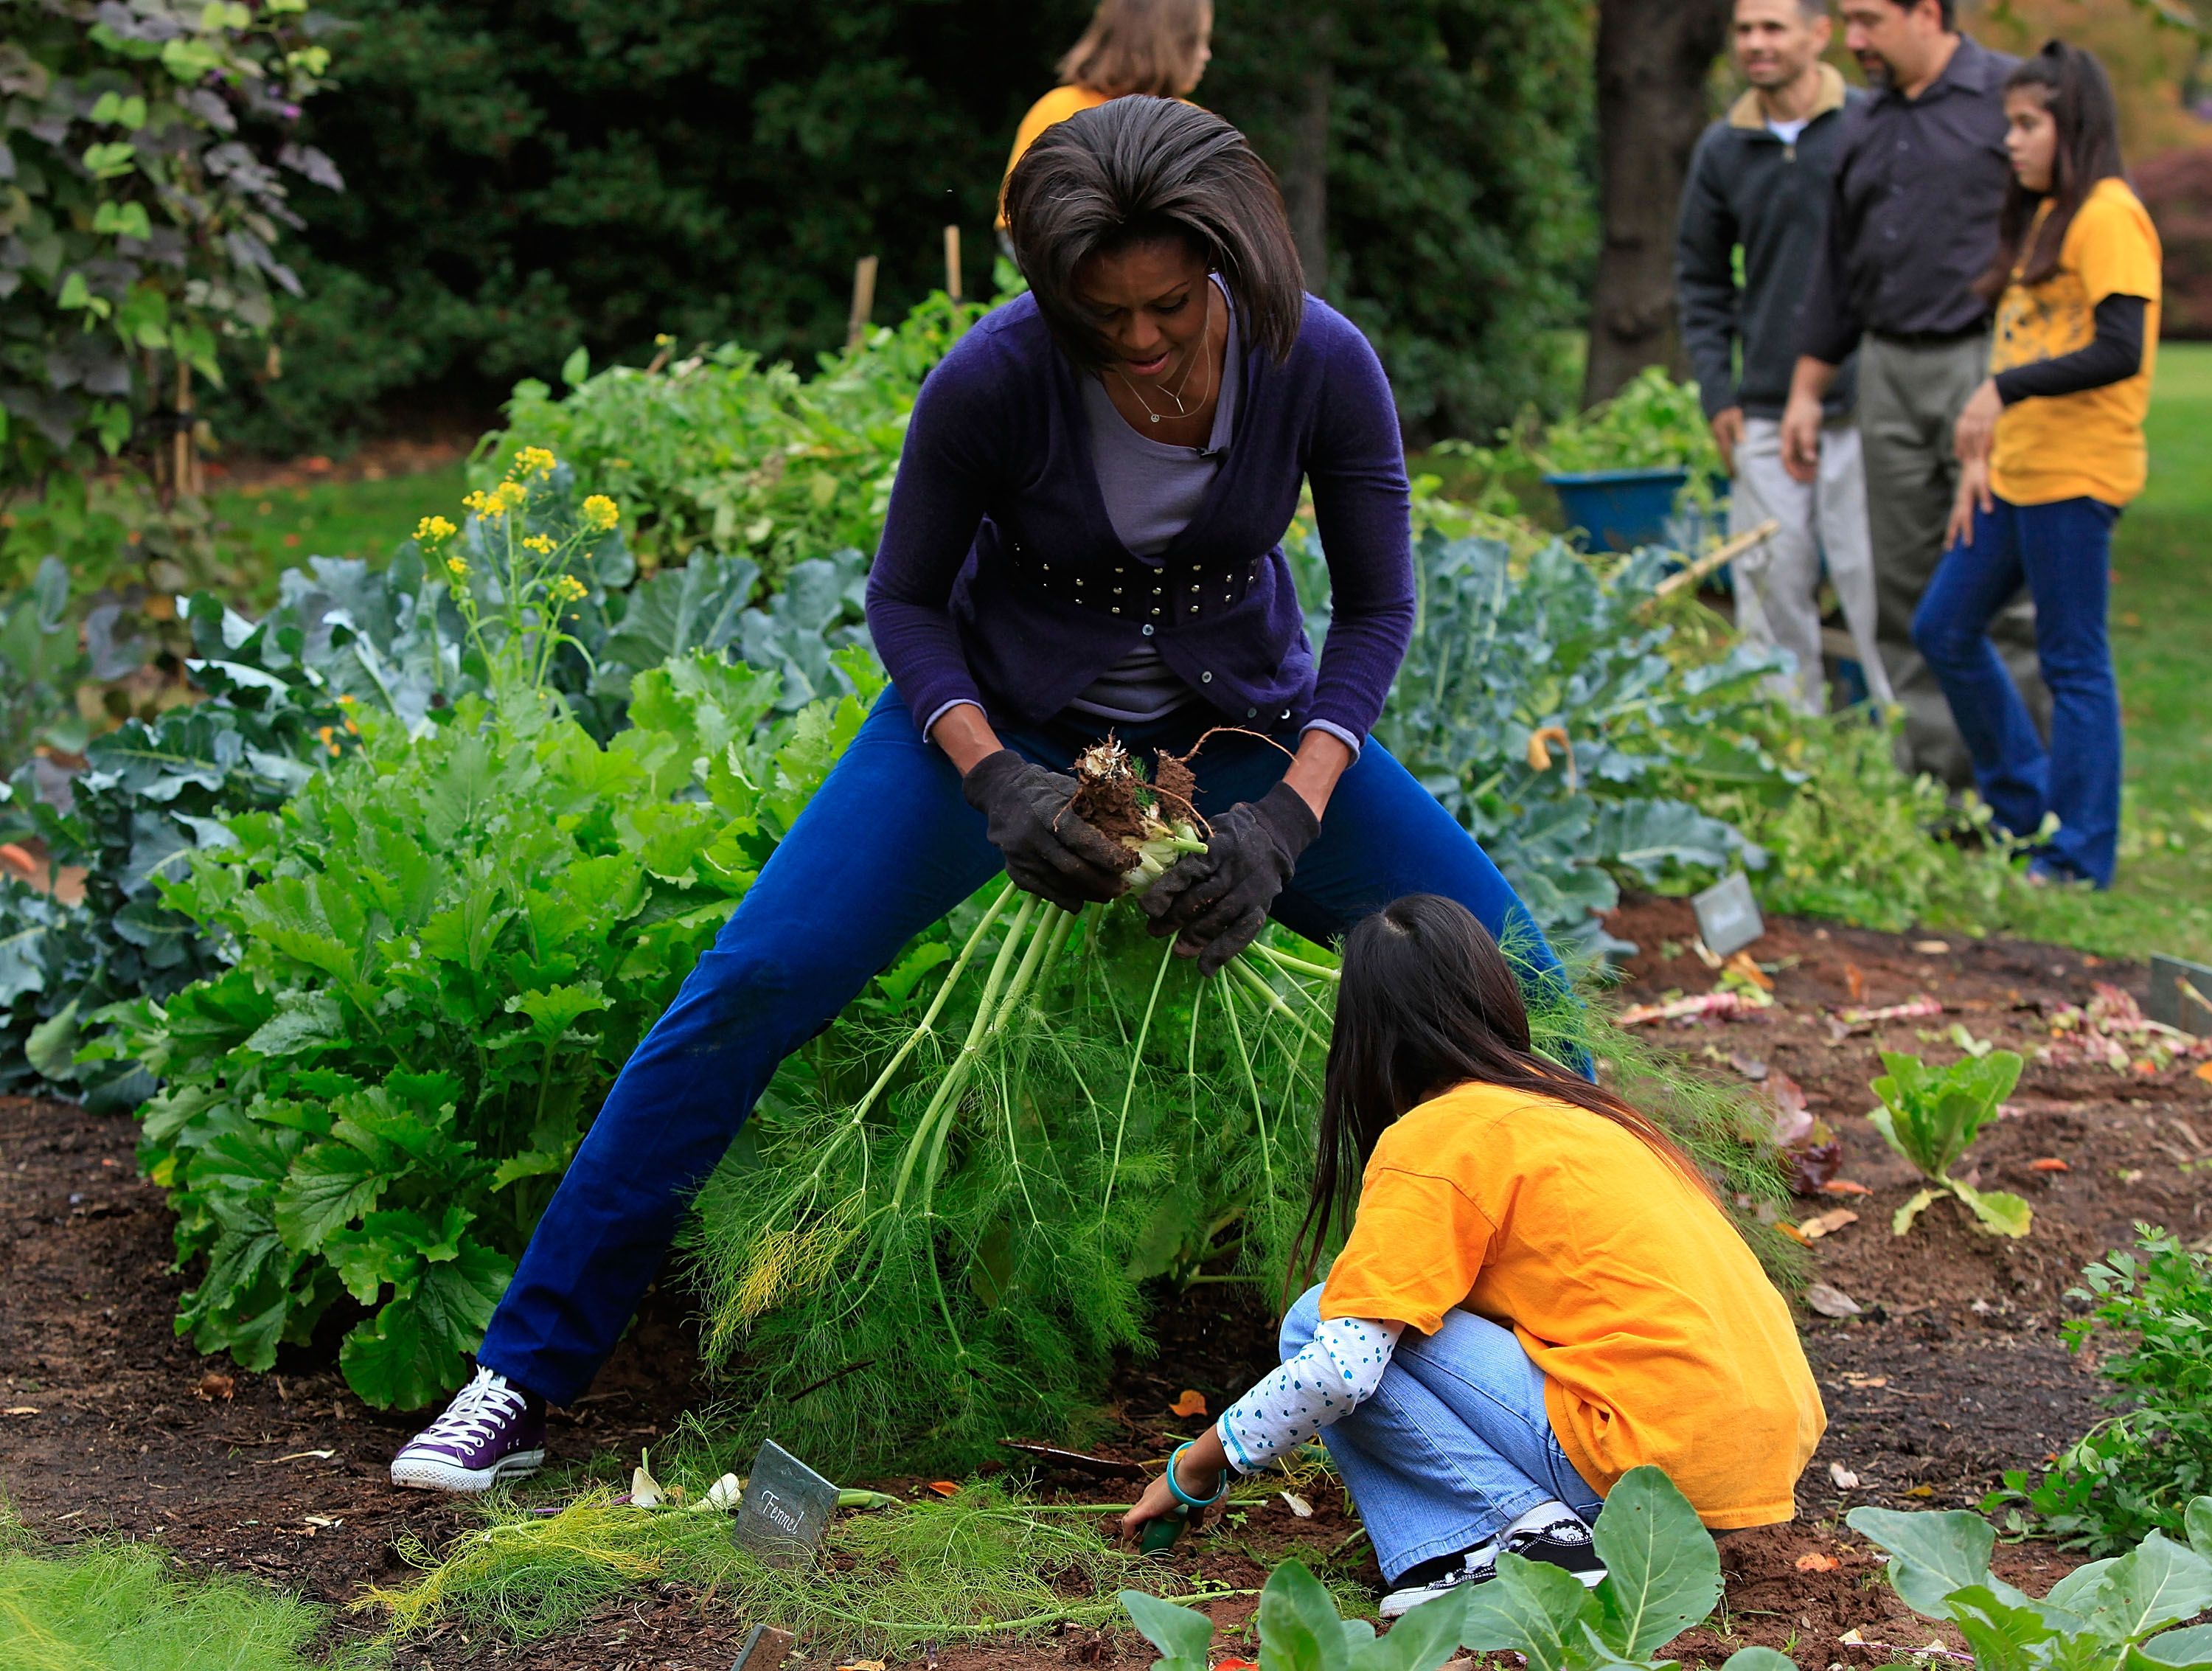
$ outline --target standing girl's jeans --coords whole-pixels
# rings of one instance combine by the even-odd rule
[[[1001,860],[945,755],[923,738],[895,690],[888,691],[617,1081],[537,1230],[489,1328],[478,1361],[553,1403],[568,1403],[586,1389],[663,1260],[688,1200],[719,1161],[783,1058],[826,1025],[905,943],[1001,872]],[[1564,982],[1558,963],[1516,896],[1472,837],[1375,741],[1340,780],[1320,829],[1270,914],[1303,935],[1326,942],[1403,894],[1430,891],[1460,901],[1519,959],[1528,981]],[[1211,815],[1264,794],[1284,774],[1285,748],[1250,733],[1224,732],[1206,742],[1196,762],[1199,811]],[[1196,704],[1159,720],[1116,728],[1133,751],[1187,751],[1214,721],[1213,709]],[[1104,729],[1051,723],[1004,738],[1030,759],[1062,771]]]
[[[1544,1400],[1545,1377],[1510,1329],[1455,1309],[1432,1335],[1406,1329],[1373,1395],[1321,1434],[1333,1462],[1351,1492],[1387,1579],[1393,1579],[1419,1562],[1480,1545],[1541,1502],[1560,1500],[1589,1522],[1603,1502],[1567,1459],[1551,1427]],[[1304,1347],[1318,1327],[1321,1285],[1297,1300],[1281,1326],[1280,1351],[1285,1361]]]
[[[2057,814],[2061,827],[2035,862],[2045,872],[2110,887],[2115,869],[2121,799],[2122,719],[2106,629],[2111,530],[2120,512],[2099,500],[2079,497],[2040,505],[2015,505],[2000,498],[1974,518],[1971,541],[1953,545],[1929,584],[1913,621],[1913,638],[1939,680],[1972,758],[1977,785],[1999,825],[2017,836],[2032,836],[2048,812]],[[1988,625],[2024,581],[2033,596],[2041,678],[2052,696],[2051,743],[2046,751],[2022,700],[1987,635]]]

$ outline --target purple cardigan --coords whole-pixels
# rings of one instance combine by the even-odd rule
[[[1408,641],[1414,615],[1408,488],[1396,415],[1382,367],[1360,331],[1324,303],[1307,296],[1300,335],[1286,363],[1248,351],[1232,443],[1196,517],[1155,561],[1132,555],[1115,537],[1097,485],[1076,372],[1026,295],[980,319],[924,381],[910,422],[866,595],[866,618],[877,649],[919,725],[959,701],[975,701],[994,723],[1035,724],[1056,714],[1115,661],[1151,637],[1171,669],[1229,720],[1319,725],[1364,740],[1382,708]],[[1297,506],[1302,477],[1311,481],[1316,523],[1333,580],[1333,616],[1318,675],[1281,539]]]

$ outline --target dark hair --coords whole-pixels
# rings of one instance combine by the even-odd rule
[[[1333,1035],[1326,1067],[1312,1194],[1291,1255],[1292,1283],[1310,1280],[1334,1223],[1348,1223],[1356,1209],[1363,1171],[1383,1132],[1413,1107],[1466,1083],[1492,1085],[1565,1103],[1630,1131],[1710,1196],[1711,1186],[1688,1158],[1653,1121],[1615,1094],[1535,1053],[1518,980],[1505,955],[1475,917],[1460,902],[1434,895],[1407,895],[1358,923],[1345,939]]]
[[[1016,259],[1055,339],[1077,363],[1091,368],[1104,361],[1096,328],[1075,292],[1076,271],[1088,259],[1137,244],[1178,239],[1220,277],[1238,308],[1244,340],[1284,361],[1297,339],[1303,315],[1302,270],[1274,177],[1237,130],[1215,115],[1177,100],[1133,94],[1086,110],[1046,129],[1020,159],[1006,182],[1004,209]]]
[[[2052,39],[2038,54],[2020,63],[2003,83],[2006,94],[2029,88],[2039,89],[2057,129],[2050,192],[2031,193],[2013,175],[2000,216],[1998,243],[1991,264],[1972,288],[1984,299],[1995,298],[2011,280],[2014,266],[2021,266],[2021,283],[2032,286],[2046,280],[2057,268],[2067,231],[2082,203],[2099,180],[2124,175],[2114,94],[2104,67],[2092,52]],[[2021,247],[2046,194],[2052,205],[2030,250]]]
[[[1200,47],[1211,33],[1211,0],[1102,0],[1088,28],[1060,60],[1056,70],[1062,85],[1078,85],[1115,97],[1139,93],[1170,97],[1188,90],[1187,80]]]
[[[1942,27],[1947,33],[1956,33],[1956,0],[1936,0]],[[1890,0],[1900,11],[1909,13],[1917,9],[1922,0]]]

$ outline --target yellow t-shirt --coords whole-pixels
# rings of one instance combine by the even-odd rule
[[[1659,1465],[1713,1528],[1785,1522],[1794,1516],[1794,1486],[1826,1428],[1826,1413],[1786,1303],[1721,1209],[1632,1132],[1558,1100],[1471,1083],[1416,1107],[1384,1132],[1366,1168],[1355,1226],[1327,1282],[1319,1315],[1395,1320],[1430,1334],[1455,1306],[1510,1328],[1546,1377],[1546,1405],[1554,1433],[1579,1474],[1602,1493],[1638,1464]]]
[[[1034,103],[1019,124],[1005,172],[1009,176],[1028,149],[1046,129],[1083,111],[1109,101],[1109,94],[1080,85],[1064,85],[1053,89]],[[1006,224],[1002,206],[997,223],[1002,228]]]
[[[2015,504],[2042,504],[2083,495],[2122,507],[2142,491],[2148,460],[2142,426],[2148,410],[2160,321],[2161,246],[2148,212],[2124,180],[2110,177],[2097,183],[2077,211],[2062,241],[2058,265],[2048,279],[2031,288],[2014,279],[1998,301],[1991,364],[1992,374],[2052,358],[2089,346],[2094,337],[2094,308],[2111,295],[2146,299],[2143,360],[2137,374],[2104,386],[2064,395],[2023,398],[2004,410],[1996,424],[1991,460],[1991,488],[1996,495]],[[2051,204],[2046,198],[2023,242],[2029,248]]]

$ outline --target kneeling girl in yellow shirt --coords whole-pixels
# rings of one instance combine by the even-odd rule
[[[1660,1466],[1715,1529],[1790,1520],[1795,1484],[1825,1430],[1826,1415],[1788,1309],[1693,1164],[1650,1119],[1613,1094],[1535,1053],[1514,972],[1480,924],[1455,901],[1416,894],[1362,921],[1347,938],[1325,1086],[1313,1197],[1301,1243],[1316,1251],[1356,1200],[1356,1218],[1327,1280],[1293,1303],[1281,1329],[1284,1363],[1177,1455],[1125,1519],[1125,1530],[1218,1493],[1226,1467],[1253,1473],[1320,1432],[1369,1532],[1389,1585],[1380,1610],[1389,1618],[1460,1584],[1487,1581],[1501,1550],[1561,1566],[1592,1587],[1604,1576],[1589,1532],[1608,1491],[1633,1467]]]

